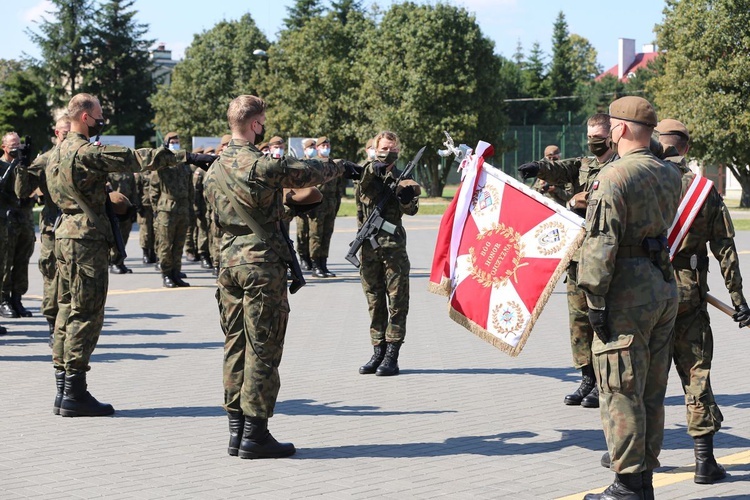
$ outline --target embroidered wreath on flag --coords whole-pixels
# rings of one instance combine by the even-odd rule
[[[524,256],[523,247],[520,241],[522,235],[511,227],[507,226],[503,223],[496,223],[488,230],[478,233],[476,237],[477,241],[500,234],[507,240],[506,246],[500,250],[499,255],[497,255],[500,244],[493,245],[489,240],[486,245],[491,245],[483,248],[481,257],[487,257],[484,264],[489,267],[489,263],[494,259],[494,263],[490,271],[480,269],[477,263],[478,259],[477,253],[474,247],[469,248],[469,254],[471,269],[471,275],[484,287],[500,287],[512,276],[515,282],[518,282],[516,274],[517,269],[529,263],[520,264]],[[506,256],[512,251],[513,255],[510,266],[498,276],[494,273],[502,266]],[[484,254],[490,252],[489,256]]]
[[[505,307],[505,304],[500,304],[493,308],[492,315],[492,322],[493,326],[498,333],[505,335],[514,332],[523,326],[524,320],[522,310],[519,304],[514,301],[510,301]]]

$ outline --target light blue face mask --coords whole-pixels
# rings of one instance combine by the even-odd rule
[[[321,157],[328,157],[330,153],[330,148],[321,148],[319,151]]]
[[[312,158],[316,156],[316,152],[315,148],[309,148],[305,149],[305,154],[308,158]]]
[[[169,145],[169,149],[173,151],[176,151],[180,149],[180,144],[178,143],[170,143]]]
[[[274,158],[280,158],[284,155],[284,151],[285,152],[283,148],[279,148],[270,152]]]

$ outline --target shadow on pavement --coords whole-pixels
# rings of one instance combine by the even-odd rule
[[[399,375],[427,374],[446,375],[473,375],[477,374],[492,375],[532,375],[550,378],[566,382],[571,382],[580,383],[581,377],[580,373],[570,368],[553,368],[531,367],[525,367],[521,368],[472,368],[440,369],[401,369]]]
[[[164,349],[168,350],[189,349],[204,349],[223,348],[223,342],[206,342],[184,343],[145,343],[123,344],[115,344],[99,343],[96,348],[101,349]]]
[[[166,320],[181,317],[185,315],[177,314],[147,313],[118,314],[113,314],[105,313],[105,319],[143,319]]]
[[[166,335],[172,333],[180,333],[180,330],[148,330],[140,329],[118,330],[112,330],[106,329],[107,325],[105,321],[105,329],[101,333],[101,337],[106,337],[110,335],[122,335],[126,336],[133,335]]]
[[[288,415],[323,416],[382,416],[405,415],[424,415],[433,414],[456,413],[454,410],[416,411],[382,411],[376,406],[337,406],[338,402],[324,403],[320,403],[307,399],[299,399],[297,400],[287,400],[278,402],[275,409],[275,413]]]
[[[209,417],[226,416],[226,411],[220,406],[194,406],[190,407],[168,407],[156,408],[118,409],[114,415],[115,418],[141,418],[164,417]]]
[[[715,399],[719,407],[726,406],[730,406],[740,408],[750,408],[750,393],[745,393],[743,394],[714,394]],[[664,406],[685,406],[685,400],[683,396],[671,396],[665,398]]]

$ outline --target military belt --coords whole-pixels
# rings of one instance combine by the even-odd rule
[[[641,246],[619,246],[616,256],[617,259],[630,258],[649,258],[651,257],[648,251],[647,251]]]
[[[704,270],[708,268],[709,260],[708,256],[694,254],[690,255],[677,255],[672,259],[672,264],[675,269],[694,270]]]

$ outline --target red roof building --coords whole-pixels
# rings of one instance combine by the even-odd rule
[[[641,54],[635,52],[635,39],[620,38],[618,41],[618,64],[596,77],[597,82],[607,75],[612,75],[621,81],[626,83],[629,79],[639,69],[646,67],[650,61],[654,60],[658,55],[653,44],[649,44],[643,45]]]

